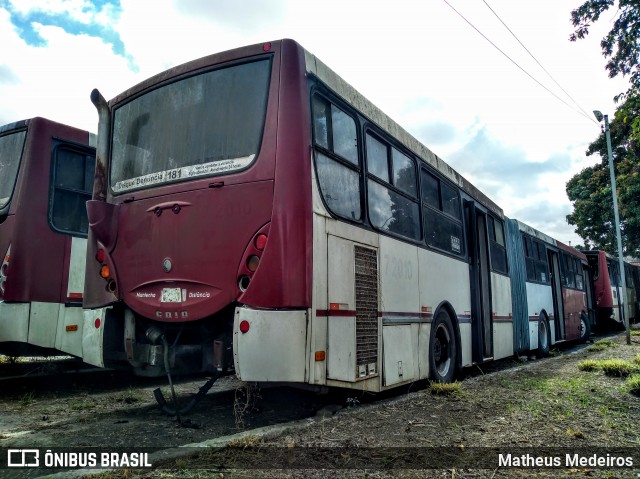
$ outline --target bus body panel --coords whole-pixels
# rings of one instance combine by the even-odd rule
[[[304,310],[294,311],[276,311],[258,310],[242,307],[235,310],[233,345],[235,368],[236,373],[241,380],[250,381],[305,382],[305,372],[306,368],[305,355],[307,316],[308,312]],[[241,322],[247,322],[249,330],[244,333],[239,330]]]
[[[236,299],[240,292],[236,283],[242,255],[258,230],[269,222],[271,213],[273,183],[269,181],[252,183],[204,189],[126,203],[120,206],[118,235],[116,248],[110,253],[115,265],[120,296],[126,304],[140,315],[162,321],[187,321],[200,319],[215,313]],[[180,288],[180,298],[166,297],[166,290]],[[215,262],[206,260],[215,254]],[[221,256],[215,252],[225,252]]]
[[[0,301],[0,343],[27,343],[29,336],[30,303],[8,303]]]
[[[496,273],[491,274],[493,317],[493,358],[497,360],[505,357],[512,356],[514,352],[513,337],[513,320],[512,309],[511,286],[510,277]]]
[[[528,313],[530,320],[537,321],[543,312],[546,313],[548,320],[553,322],[554,318],[553,300],[551,288],[549,285],[527,282],[527,300],[529,308]]]
[[[53,217],[61,225],[69,224],[65,218],[72,217],[77,220],[78,209],[83,209],[78,199],[74,202],[56,196],[58,188],[70,185],[69,171],[76,170],[76,163],[60,163],[73,160],[66,152],[72,152],[87,169],[78,181],[82,182],[93,176],[87,165],[93,154],[96,137],[88,132],[40,118],[35,118],[15,124],[26,128],[25,143],[7,215],[0,224],[0,248],[5,255],[10,244],[10,260],[4,284],[5,292],[0,298],[0,350],[11,355],[36,354],[50,354],[56,351],[82,357],[82,333],[81,310],[86,240],[75,233],[56,230]],[[63,177],[54,185],[54,165]],[[3,128],[3,132],[11,133],[11,129]]]

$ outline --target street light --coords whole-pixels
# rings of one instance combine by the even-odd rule
[[[608,162],[611,182],[614,218],[616,233],[620,279],[621,283],[620,288],[622,295],[622,300],[623,306],[621,310],[626,332],[626,338],[627,344],[631,344],[629,320],[626,316],[625,311],[627,307],[626,280],[623,258],[623,254],[617,198],[617,190],[614,169],[608,115],[603,115],[600,111],[594,110],[593,112],[598,122],[604,121],[605,125],[605,135],[607,147]]]

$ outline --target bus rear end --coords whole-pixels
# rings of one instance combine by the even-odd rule
[[[90,195],[94,175],[95,153],[95,135],[78,129],[41,118],[34,118],[0,127],[0,250],[1,258],[0,281],[0,353],[11,355],[31,355],[63,353],[82,357],[82,298],[86,252],[86,235],[88,227],[85,204]]]
[[[294,324],[303,323],[310,304],[311,225],[308,114],[303,52],[295,42],[283,41],[247,47],[206,57],[174,68],[136,86],[106,103],[95,90],[92,96],[100,115],[97,173],[93,198],[87,205],[90,225],[85,292],[84,360],[94,365],[132,368],[138,375],[164,375],[169,364],[172,371],[212,373],[233,368],[233,324],[248,316],[277,312],[272,330],[285,323],[277,319],[295,315]],[[265,362],[286,354],[286,348],[280,347]],[[283,329],[283,345],[292,328]],[[295,334],[296,341],[304,343],[305,335]]]

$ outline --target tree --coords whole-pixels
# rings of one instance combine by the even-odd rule
[[[567,216],[567,221],[576,227],[576,233],[585,240],[585,247],[602,249],[612,254],[617,252],[612,206],[610,179],[605,135],[603,131],[596,140],[590,144],[586,153],[589,156],[598,152],[603,160],[594,166],[586,168],[570,179],[566,186],[567,194],[574,207],[573,213]],[[624,254],[631,256],[640,256],[640,144],[632,135],[632,124],[625,120],[629,114],[639,117],[638,103],[628,98],[620,107],[610,125],[611,138],[617,187],[623,244],[625,249]]]
[[[619,75],[630,76],[631,87],[628,93],[638,93],[640,89],[640,72],[638,68],[638,61],[640,54],[640,49],[638,43],[640,36],[640,2],[635,0],[597,0],[587,0],[584,4],[571,12],[571,21],[576,30],[570,37],[571,42],[584,38],[588,35],[591,24],[599,20],[602,14],[617,3],[617,9],[616,18],[610,31],[600,42],[603,54],[608,60],[606,67],[609,73],[609,77],[613,78]]]
[[[571,21],[576,30],[570,36],[571,41],[585,38],[588,34],[592,23],[597,22],[602,14],[617,4],[616,18],[611,29],[600,42],[603,55],[608,59],[605,67],[611,79],[619,75],[630,77],[630,87],[626,92],[622,92],[613,99],[617,102],[624,101],[629,110],[620,109],[619,111],[624,120],[631,124],[631,137],[640,138],[640,117],[631,113],[639,111],[640,101],[640,71],[639,67],[640,47],[640,0],[587,0],[584,4],[571,12]]]

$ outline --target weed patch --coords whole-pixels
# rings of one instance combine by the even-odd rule
[[[640,374],[635,374],[629,377],[628,377],[624,384],[624,388],[630,393],[636,396],[640,396]]]
[[[597,341],[593,344],[587,347],[588,352],[589,351],[601,351],[610,348],[618,347],[619,345],[612,340],[610,339],[603,339]]]
[[[454,396],[462,394],[462,387],[461,383],[457,382],[451,383],[440,383],[432,382],[429,387],[430,393],[434,395],[447,396]]]
[[[631,363],[631,362],[618,359],[608,359],[600,361],[600,367],[607,376],[618,377],[626,377],[638,371],[638,366]]]
[[[595,360],[591,359],[581,361],[578,365],[578,369],[582,371],[596,371],[600,369],[600,361]]]

